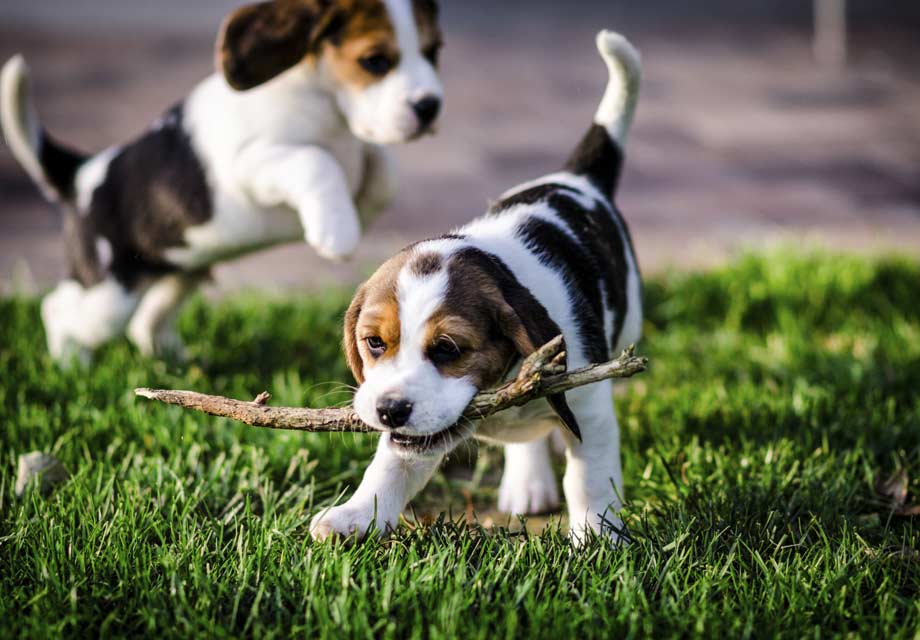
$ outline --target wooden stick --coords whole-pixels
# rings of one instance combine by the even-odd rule
[[[462,417],[472,420],[481,420],[508,408],[523,405],[538,398],[560,393],[585,385],[611,378],[627,378],[647,369],[648,358],[634,356],[634,347],[629,347],[617,359],[571,371],[565,371],[565,354],[562,336],[558,336],[524,360],[516,378],[495,389],[480,392],[472,399]],[[230,418],[256,427],[314,432],[376,432],[359,418],[353,407],[329,408],[270,407],[265,404],[271,396],[265,391],[252,402],[242,401],[190,391],[137,388],[134,393],[139,396],[200,411],[211,415]]]

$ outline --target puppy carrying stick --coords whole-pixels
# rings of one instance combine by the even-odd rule
[[[562,171],[519,186],[506,193],[484,216],[446,236],[414,244],[386,262],[357,292],[345,317],[344,344],[350,367],[360,385],[353,404],[361,419],[382,432],[376,454],[351,500],[316,515],[310,528],[314,538],[366,533],[374,522],[382,530],[394,528],[405,505],[427,482],[446,453],[468,436],[505,445],[505,467],[499,495],[500,509],[517,514],[540,512],[558,505],[558,495],[550,461],[548,436],[558,429],[566,445],[566,469],[563,483],[572,538],[581,543],[590,532],[617,537],[618,511],[623,496],[618,427],[608,380],[500,413],[477,424],[458,420],[474,394],[513,376],[521,358],[561,333],[566,341],[569,369],[609,360],[609,355],[640,339],[642,318],[640,276],[626,225],[612,201],[623,162],[623,148],[637,102],[640,77],[639,53],[620,35],[604,31],[597,37],[597,46],[609,70],[610,80],[592,125]]]

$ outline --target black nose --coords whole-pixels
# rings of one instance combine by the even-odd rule
[[[377,412],[381,423],[391,428],[396,428],[404,426],[407,422],[412,412],[413,407],[412,403],[403,398],[392,396],[384,396],[379,399],[377,405]]]
[[[437,117],[440,111],[441,105],[441,101],[438,97],[428,96],[413,104],[413,108],[420,122],[420,128],[424,129],[429,127]]]

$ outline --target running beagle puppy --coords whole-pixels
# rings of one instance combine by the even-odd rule
[[[311,523],[313,538],[366,533],[374,523],[381,531],[396,527],[403,507],[427,482],[443,457],[465,438],[472,437],[505,445],[505,467],[499,493],[499,508],[514,514],[542,512],[559,504],[547,437],[558,428],[566,445],[567,466],[563,482],[572,538],[582,542],[591,531],[616,538],[622,497],[619,436],[609,380],[501,413],[478,424],[458,420],[474,394],[514,376],[521,359],[561,332],[567,344],[567,366],[575,368],[602,361],[640,338],[642,321],[640,277],[628,230],[613,201],[623,160],[623,146],[637,104],[641,65],[637,51],[620,35],[605,31],[598,35],[597,45],[611,76],[593,123],[562,171],[519,186],[504,194],[485,216],[448,235],[414,244],[385,263],[357,292],[345,316],[344,347],[350,367],[360,385],[353,404],[362,420],[382,432],[377,452],[353,498],[318,514]]]
[[[441,108],[442,88],[436,68],[441,41],[436,0],[276,0],[243,6],[226,17],[216,46],[218,72],[207,78],[136,140],[87,156],[58,143],[43,130],[31,100],[27,69],[20,55],[7,62],[0,77],[0,120],[9,149],[48,199],[62,205],[70,275],[42,302],[42,315],[51,354],[60,361],[83,356],[124,330],[143,354],[179,347],[170,323],[178,306],[217,261],[303,237],[321,256],[340,260],[355,251],[362,224],[392,201],[397,183],[385,145],[413,140],[431,130]]]

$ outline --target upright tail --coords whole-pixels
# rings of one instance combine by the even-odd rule
[[[50,201],[71,201],[74,195],[74,183],[77,171],[82,163],[86,160],[86,156],[65,148],[50,138],[41,126],[31,96],[28,69],[22,56],[18,55],[7,61],[0,73],[0,124],[8,146],[16,159]]]
[[[621,171],[626,138],[637,106],[641,75],[641,64],[639,52],[620,34],[610,31],[601,31],[596,38],[597,47],[609,70],[609,80],[603,97],[594,118],[594,122],[566,164],[566,170],[587,177],[606,193],[612,196],[616,189]]]

